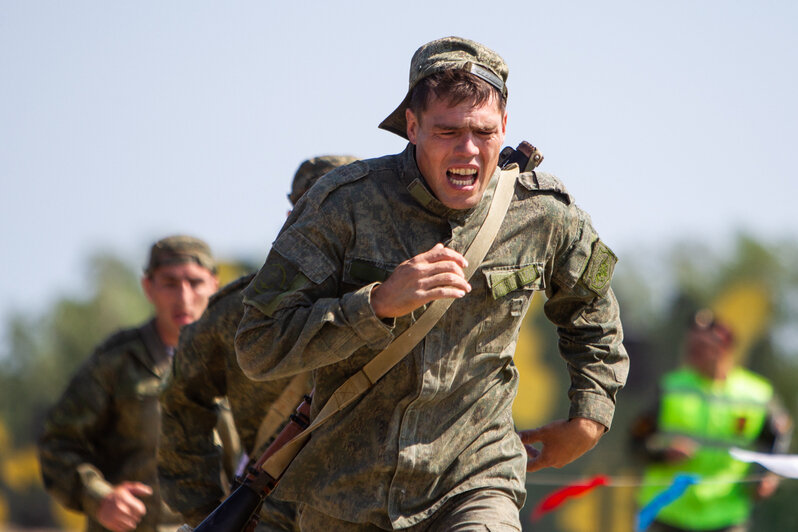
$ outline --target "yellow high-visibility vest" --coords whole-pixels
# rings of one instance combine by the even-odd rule
[[[747,476],[750,465],[732,458],[728,452],[729,447],[750,448],[762,431],[767,418],[768,404],[773,396],[772,386],[764,378],[742,368],[734,368],[725,381],[712,381],[689,369],[683,369],[667,374],[662,380],[662,395],[658,420],[659,437],[666,438],[682,435],[691,438],[701,446],[692,458],[675,464],[663,463],[652,464],[646,470],[638,501],[643,506],[668,487],[675,476],[680,473],[693,474],[699,476],[699,483],[689,487],[681,497],[661,510],[657,517],[657,521],[688,530],[705,530],[721,528],[746,521],[751,511],[750,486],[740,482]]]

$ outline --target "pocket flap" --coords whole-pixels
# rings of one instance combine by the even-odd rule
[[[541,290],[544,288],[543,263],[533,263],[525,266],[499,267],[487,270],[483,270],[487,280],[488,286],[494,299],[498,299],[503,297],[509,293],[519,289],[532,290]]]

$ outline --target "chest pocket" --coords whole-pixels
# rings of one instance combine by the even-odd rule
[[[543,263],[533,263],[528,265],[517,267],[500,267],[483,270],[487,283],[490,295],[496,300],[498,300],[517,290],[544,290]]]
[[[480,337],[477,343],[477,352],[502,352],[516,336],[522,318],[528,307],[534,292],[545,288],[544,277],[544,264],[539,262],[518,266],[502,266],[483,269],[482,273],[485,277],[487,285],[487,297],[493,307],[498,306],[495,312],[491,312],[489,317],[483,320],[480,327]]]

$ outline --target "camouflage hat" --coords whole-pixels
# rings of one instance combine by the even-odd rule
[[[176,235],[164,238],[153,244],[150,250],[149,260],[145,269],[145,275],[151,275],[157,267],[193,262],[216,274],[216,264],[208,244],[197,238],[184,235]]]
[[[474,41],[458,37],[447,37],[424,44],[416,51],[411,60],[408,92],[402,102],[378,127],[407,139],[407,126],[405,112],[409,104],[412,90],[419,81],[432,74],[445,70],[460,69],[471,73],[482,79],[498,90],[503,98],[507,97],[506,82],[509,70],[505,62],[497,53]]]
[[[357,158],[349,155],[329,155],[311,158],[301,163],[295,174],[293,180],[291,193],[287,196],[293,206],[301,197],[317,180],[325,174],[338,167],[346,165],[358,160]]]

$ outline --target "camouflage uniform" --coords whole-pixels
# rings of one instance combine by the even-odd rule
[[[160,339],[152,321],[141,327],[118,332],[101,345],[83,365],[72,379],[61,399],[48,413],[39,445],[42,474],[47,490],[67,507],[85,513],[88,519],[87,531],[106,531],[93,517],[102,498],[109,493],[114,485],[124,481],[140,481],[154,488],[153,496],[142,498],[148,510],[136,530],[140,532],[156,532],[158,525],[179,524],[180,519],[161,502],[157,478],[156,453],[159,431],[159,412],[158,395],[162,378],[168,370],[171,358],[167,348]]]
[[[558,328],[561,350],[571,376],[570,417],[586,417],[610,427],[617,390],[623,385],[628,369],[617,303],[609,285],[615,258],[597,236],[589,220],[554,176],[534,171],[518,177],[512,203],[490,251],[470,282],[473,291],[456,301],[423,341],[360,399],[315,432],[286,473],[275,494],[285,500],[301,501],[320,513],[354,523],[370,523],[384,529],[405,528],[421,523],[458,494],[484,488],[502,491],[520,508],[524,500],[526,453],[513,426],[511,411],[519,376],[512,362],[519,326],[535,291],[546,292],[545,314]],[[246,309],[236,337],[238,360],[245,373],[256,379],[278,379],[313,369],[315,389],[312,413],[314,417],[335,389],[403,331],[423,309],[394,320],[377,319],[370,305],[370,290],[402,262],[441,243],[463,254],[485,216],[497,181],[495,174],[478,206],[465,211],[450,210],[433,196],[418,169],[412,144],[401,154],[356,163],[332,172],[305,195],[276,240],[262,269],[244,292]]]
[[[162,415],[162,436],[159,450],[158,467],[164,499],[195,527],[226,497],[226,488],[220,484],[221,450],[214,444],[212,431],[217,421],[216,401],[226,396],[232,411],[236,429],[246,452],[252,455],[260,450],[254,448],[258,431],[266,412],[292,379],[288,378],[267,383],[254,383],[242,373],[236,360],[234,336],[243,313],[242,290],[253,279],[254,273],[233,282],[220,290],[211,300],[202,318],[182,330],[172,372],[161,395]],[[358,159],[348,155],[326,155],[308,159],[300,165],[294,175],[288,199],[294,204],[322,176],[333,169]],[[269,497],[264,504],[258,530],[295,530],[295,506]],[[305,387],[308,393],[312,386],[309,373]]]
[[[234,349],[234,336],[243,311],[241,290],[252,280],[252,274],[229,284],[213,296],[203,317],[182,330],[172,372],[161,394],[162,415],[161,422],[162,435],[158,452],[158,467],[163,496],[170,506],[181,513],[193,527],[202,521],[227,496],[220,482],[221,450],[213,441],[213,430],[217,422],[216,400],[220,397],[227,397],[242,444],[248,452],[252,452],[260,423],[267,409],[292,378],[263,383],[250,381],[238,366]],[[268,498],[262,517],[264,530],[293,530],[295,518],[294,506]],[[306,390],[312,389],[309,375]]]

